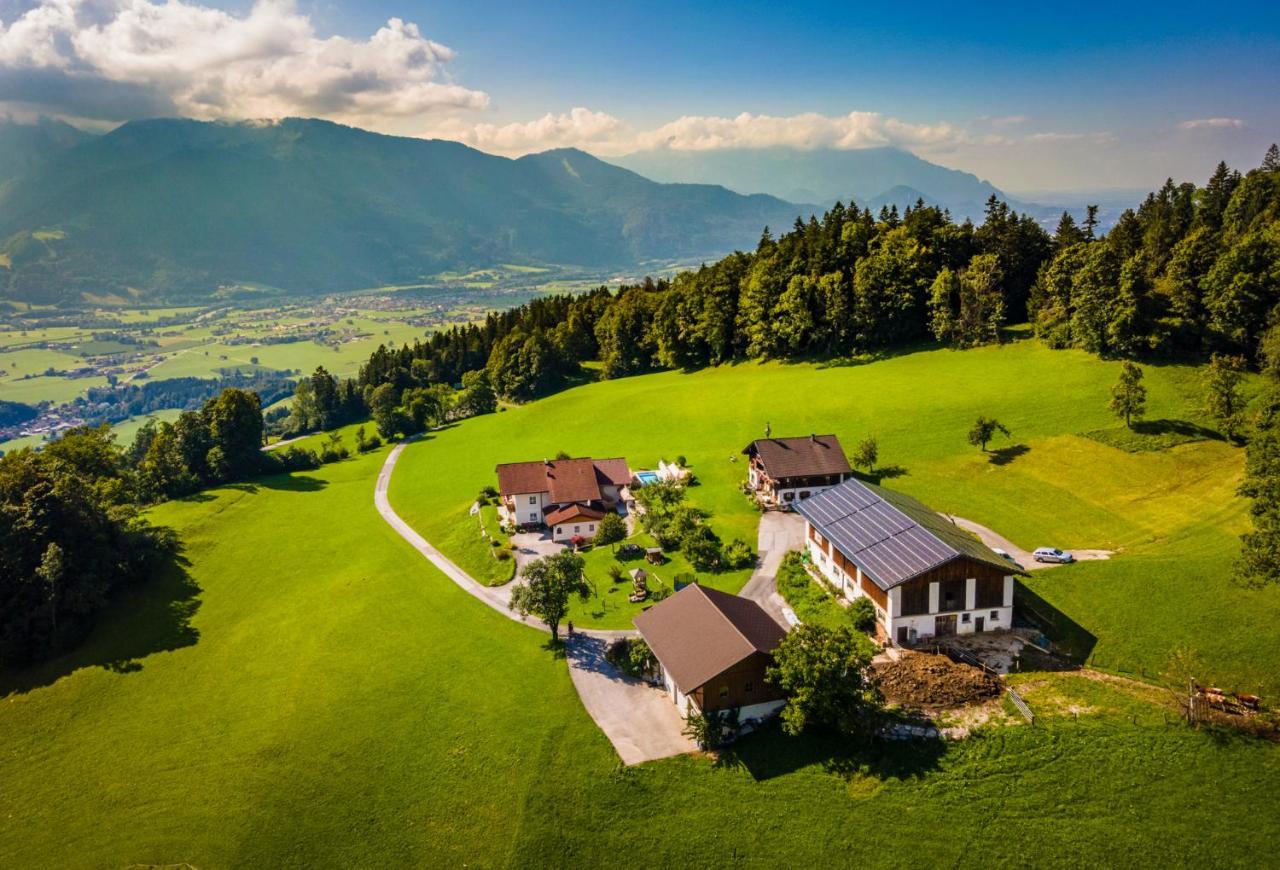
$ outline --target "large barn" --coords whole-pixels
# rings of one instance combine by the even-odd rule
[[[1013,627],[1014,576],[1024,572],[966,532],[910,496],[853,479],[796,505],[796,509],[806,521],[806,549],[815,568],[850,600],[865,595],[875,604],[879,631],[892,642],[906,645],[926,636],[944,636]]]

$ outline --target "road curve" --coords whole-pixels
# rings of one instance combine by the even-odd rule
[[[499,587],[488,587],[473,578],[424,538],[397,514],[390,504],[388,496],[389,483],[396,464],[404,450],[414,439],[410,438],[398,443],[387,456],[379,472],[375,488],[374,503],[379,515],[406,541],[458,586],[472,596],[508,618],[544,632],[549,632],[547,624],[537,617],[523,617],[509,607],[512,583]],[[635,634],[631,631],[575,629],[575,632],[607,640]]]

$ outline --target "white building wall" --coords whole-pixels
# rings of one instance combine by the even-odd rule
[[[562,543],[571,540],[576,534],[586,539],[590,539],[595,536],[599,520],[582,520],[576,523],[572,522],[557,525],[552,528],[552,537],[553,541]]]
[[[543,522],[543,510],[547,503],[548,492],[515,494],[511,497],[514,504],[515,519],[518,524],[539,524]]]

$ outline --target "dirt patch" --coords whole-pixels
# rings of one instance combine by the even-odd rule
[[[885,661],[874,665],[874,673],[887,700],[904,705],[926,709],[942,709],[980,702],[1000,696],[1002,685],[998,678],[975,667],[954,662],[946,656],[912,652],[905,652],[895,661]]]

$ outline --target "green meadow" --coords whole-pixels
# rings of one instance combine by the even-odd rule
[[[387,448],[317,470],[216,490],[153,509],[151,518],[174,529],[185,545],[177,565],[118,601],[80,648],[41,667],[0,676],[0,865],[78,867],[188,864],[197,867],[434,866],[775,866],[825,863],[979,865],[1179,864],[1200,853],[1220,864],[1257,865],[1253,845],[1280,835],[1280,819],[1257,809],[1274,803],[1280,753],[1274,745],[1188,730],[1152,703],[1072,675],[1022,675],[1023,689],[1043,713],[1036,727],[1002,723],[954,744],[917,743],[865,746],[841,739],[763,733],[745,741],[717,765],[705,757],[681,757],[626,769],[580,705],[563,660],[546,648],[544,636],[485,608],[446,579],[377,517],[371,494]],[[763,366],[637,379],[575,391],[546,403],[564,412],[603,404],[614,413],[646,399],[612,426],[613,443],[634,453],[638,465],[684,449],[704,479],[698,496],[724,530],[748,530],[753,517],[730,485],[740,470],[728,446],[710,446],[717,416],[731,445],[753,434],[753,418],[730,425],[714,404],[749,383],[845,384],[882,427],[882,440],[905,466],[909,433],[891,426],[866,396],[876,364],[861,370]],[[536,421],[536,405],[459,425],[408,449],[393,495],[400,507],[435,481],[462,510],[470,492],[491,478],[490,457],[468,458],[467,431],[474,453],[519,442],[499,427],[575,451],[599,451],[608,433],[564,426],[559,438],[521,425]],[[642,421],[658,442],[645,454],[625,424]],[[895,482],[927,486],[925,457]],[[935,462],[961,461],[940,436]],[[447,482],[474,470],[483,479],[464,488]],[[1037,356],[1034,347],[1014,347],[988,355]],[[679,415],[679,423],[660,424],[663,406]],[[966,354],[933,359],[967,367]],[[774,431],[788,420],[775,409]]]
[[[1029,549],[1042,545],[1112,549],[1114,559],[1041,571],[1025,581],[1043,617],[1056,621],[1059,640],[1096,667],[1156,679],[1175,648],[1189,646],[1209,664],[1205,678],[1253,692],[1280,691],[1280,590],[1243,590],[1229,581],[1240,532],[1247,527],[1246,504],[1234,494],[1243,472],[1243,450],[1220,440],[1203,425],[1198,370],[1187,366],[1147,366],[1148,424],[1121,449],[1102,442],[1097,435],[1124,430],[1105,407],[1120,365],[1074,351],[1052,351],[1028,339],[968,351],[928,350],[846,365],[747,363],[688,373],[670,372],[592,384],[447,428],[407,448],[391,483],[390,500],[402,516],[468,570],[480,571],[491,558],[466,512],[481,487],[494,484],[496,463],[554,456],[625,456],[634,470],[684,454],[698,480],[689,496],[725,541],[739,537],[754,543],[758,515],[737,488],[746,471],[739,451],[769,425],[776,436],[835,432],[850,451],[867,434],[879,439],[881,482],[917,496],[934,508],[982,523]],[[965,440],[976,415],[995,416],[1012,430],[984,455]],[[618,610],[580,607],[581,625],[619,626]],[[742,572],[716,585],[738,589],[748,576]],[[1177,445],[1163,449],[1169,432],[1184,433]]]

